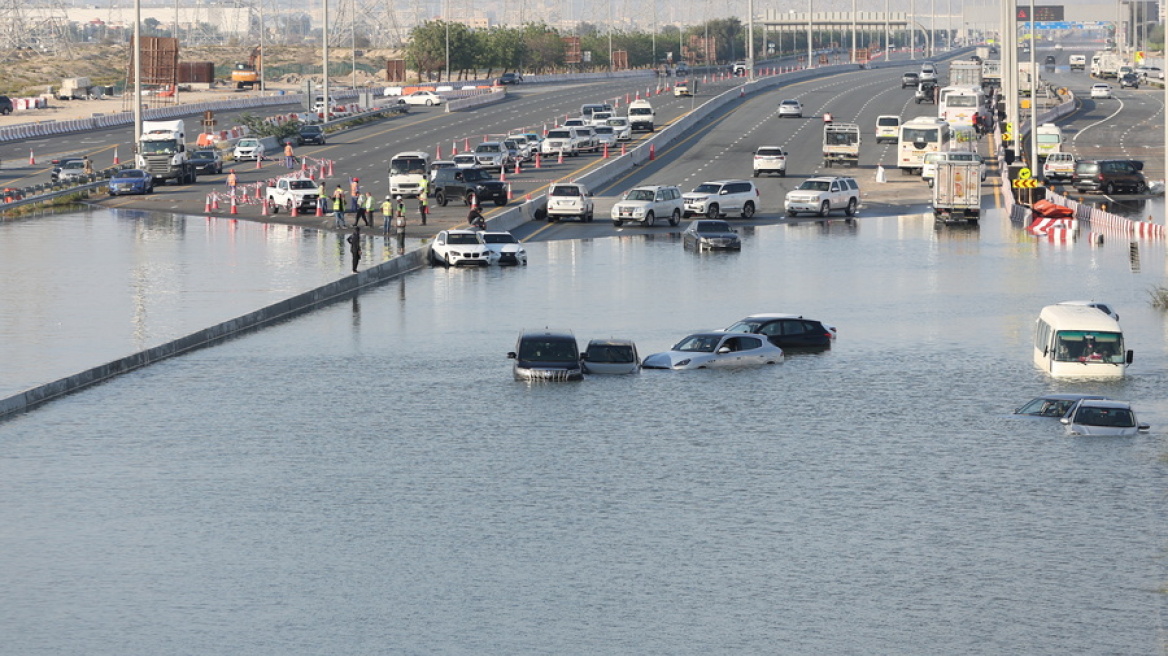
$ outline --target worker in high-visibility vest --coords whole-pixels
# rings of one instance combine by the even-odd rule
[[[391,221],[393,214],[393,202],[391,196],[386,196],[384,201],[381,205],[381,211],[383,215],[383,232],[388,235],[390,229]]]
[[[289,169],[295,168],[295,158],[291,139],[285,142],[284,155],[284,166]]]
[[[368,227],[372,227],[372,221],[374,217],[375,207],[375,200],[372,193],[366,193],[362,201],[362,205],[364,210],[364,218]]]
[[[229,189],[230,194],[234,196],[235,194],[238,183],[238,178],[236,173],[234,169],[231,169],[228,176],[227,175],[226,183]]]

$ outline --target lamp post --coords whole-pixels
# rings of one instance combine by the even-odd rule
[[[753,23],[754,13],[754,4],[753,0],[748,0],[748,20],[747,69],[746,76],[748,81],[753,81],[754,77],[754,64],[755,60]]]
[[[134,50],[132,54],[134,71],[134,101],[133,110],[134,132],[134,152],[137,153],[140,146],[142,133],[142,93],[141,76],[142,72],[141,61],[141,0],[134,0],[134,17],[133,38]]]
[[[448,0],[444,0],[443,5],[443,22],[445,30],[445,70],[448,83],[451,77],[450,68],[451,64],[450,47],[450,27],[448,11]]]
[[[813,0],[808,0],[807,35],[807,68],[812,68],[813,64]]]
[[[329,13],[328,0],[322,0],[324,10],[323,29],[323,92],[322,96],[324,105],[323,110],[323,118],[326,123],[330,120],[331,110],[331,106],[329,90]]]

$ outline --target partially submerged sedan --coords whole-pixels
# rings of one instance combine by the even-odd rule
[[[688,336],[676,344],[669,351],[646,356],[641,365],[649,369],[700,369],[746,366],[781,363],[784,358],[783,351],[761,336],[719,331],[712,331]]]
[[[1034,417],[1041,417],[1059,419],[1067,416],[1076,403],[1082,400],[1106,400],[1105,396],[1078,394],[1061,394],[1055,393],[1034,398],[1015,410],[1013,414]]]
[[[1151,427],[1147,424],[1139,423],[1129,403],[1119,401],[1092,399],[1085,399],[1076,403],[1067,416],[1061,419],[1069,435],[1104,436],[1133,436],[1140,432],[1147,432]]]
[[[716,220],[705,219],[693,221],[683,233],[683,248],[699,251],[708,250],[741,250],[741,241],[738,235],[725,220]]]
[[[486,231],[481,233],[482,238],[488,248],[495,253],[495,263],[502,265],[527,265],[527,253],[516,237],[509,232],[503,231]]]

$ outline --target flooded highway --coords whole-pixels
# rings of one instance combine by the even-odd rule
[[[1168,421],[1168,325],[1147,291],[1165,282],[1165,244],[1139,241],[1137,262],[1121,235],[1057,245],[1028,236],[991,211],[978,228],[938,228],[920,215],[740,226],[742,253],[684,252],[678,229],[627,229],[610,238],[526,243],[531,265],[512,269],[426,269],[273,328],[141,370],[0,423],[0,602],[0,625],[13,652],[159,653],[172,651],[267,653],[769,653],[780,643],[787,653],[985,654],[1158,653],[1165,633],[1165,438]],[[2,227],[5,271],[45,270],[3,293],[5,385],[14,386],[12,358],[77,361],[94,350],[125,351],[342,275],[346,266],[337,236],[254,225],[96,213]],[[790,354],[784,364],[742,370],[643,373],[540,386],[515,382],[505,355],[522,328],[571,328],[580,340],[619,336],[635,340],[642,356],[665,349],[692,331],[723,327],[757,312],[795,312],[839,327],[839,338],[827,352]],[[1116,306],[1136,361],[1120,382],[1055,382],[1031,364],[1032,323],[1042,305],[1070,299],[1102,299]],[[1133,438],[1071,438],[1057,423],[1009,416],[1026,399],[1048,391],[1096,393],[1131,401],[1152,432]],[[84,322],[59,309],[38,317],[36,300],[62,298]],[[91,237],[63,254],[58,229]]]

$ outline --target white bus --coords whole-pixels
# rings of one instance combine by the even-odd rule
[[[949,150],[951,132],[949,124],[938,118],[918,117],[900,125],[897,153],[897,165],[904,174],[920,173],[926,153],[945,151]]]
[[[1056,378],[1074,377],[1107,378],[1123,378],[1127,366],[1133,359],[1132,350],[1125,351],[1122,330],[1115,319],[1099,309],[1083,305],[1058,304],[1044,307],[1036,322],[1033,357],[1036,366]]]
[[[953,128],[973,128],[973,115],[983,111],[984,95],[981,89],[970,87],[962,87],[952,86],[941,89],[938,102],[938,117],[948,123]]]

